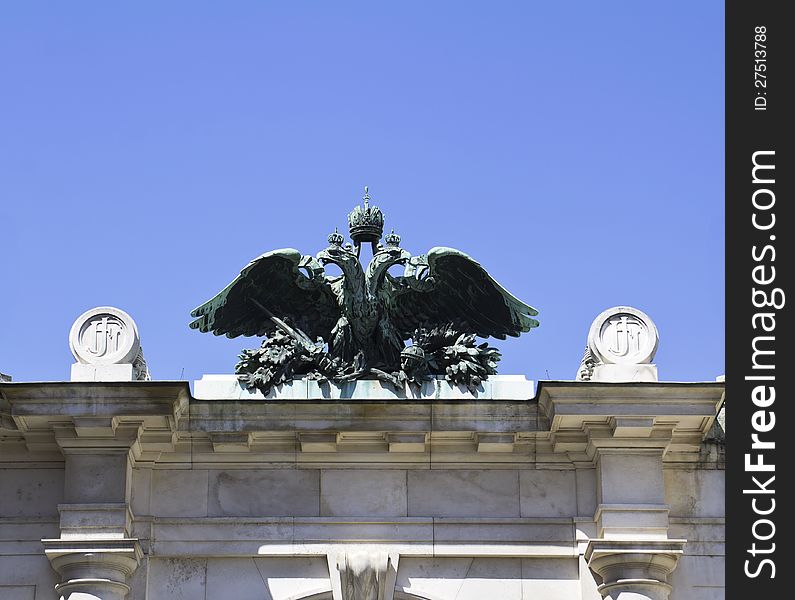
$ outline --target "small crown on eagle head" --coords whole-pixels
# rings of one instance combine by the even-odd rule
[[[394,232],[393,228],[391,232],[384,237],[386,243],[388,247],[399,247],[401,239],[399,235]]]
[[[365,186],[364,205],[363,207],[357,205],[348,216],[350,237],[356,245],[367,242],[377,243],[383,234],[384,218],[382,211],[376,206],[370,206],[369,203],[370,198],[367,185]]]
[[[339,232],[335,226],[335,231],[328,236],[327,240],[331,246],[342,246],[344,240],[344,236]]]

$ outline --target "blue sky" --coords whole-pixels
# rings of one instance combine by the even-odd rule
[[[156,379],[198,379],[202,373],[232,372],[239,349],[259,345],[255,340],[218,338],[188,330],[189,311],[224,287],[250,259],[272,248],[294,247],[309,255],[321,250],[334,227],[346,228],[346,213],[360,200],[365,183],[408,249],[417,255],[436,245],[454,246],[477,258],[508,290],[540,310],[541,327],[518,339],[495,343],[503,351],[502,373],[522,373],[533,379],[572,379],[577,371],[591,320],[606,307],[622,304],[641,308],[655,320],[662,338],[656,360],[663,380],[710,380],[724,372],[724,213],[723,2],[626,2],[267,2],[3,3],[0,7],[0,276],[0,370],[19,380],[61,380],[69,378],[68,331],[74,319],[86,309],[104,304],[121,307],[137,320],[150,370]]]

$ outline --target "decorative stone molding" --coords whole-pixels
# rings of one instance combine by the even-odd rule
[[[137,539],[129,538],[116,540],[43,539],[45,553],[53,568],[61,576],[61,581],[56,587],[56,592],[64,598],[79,597],[96,598],[102,600],[125,600],[130,589],[128,582],[140,563],[142,552]]]
[[[588,345],[587,344],[575,379],[577,381],[589,381],[592,379],[594,368],[598,363],[598,359],[595,358]]]
[[[640,310],[631,307],[617,306],[604,311],[597,316],[590,327],[586,349],[576,377],[577,381],[606,381],[610,382],[631,381],[658,381],[656,365],[651,364],[659,345],[659,333],[652,319]]]
[[[696,460],[703,440],[715,420],[723,393],[722,384],[704,383],[604,383],[586,388],[577,382],[544,382],[539,389],[539,413],[549,422],[550,440],[554,452],[566,452],[572,458],[595,462],[598,449],[629,447],[660,451],[666,459],[675,457],[681,461]]]
[[[150,376],[141,346],[137,326],[131,317],[125,312],[117,308],[105,306],[92,309],[82,314],[73,324],[69,336],[70,349],[77,362],[72,365],[71,377],[72,381],[116,381],[149,380]]]
[[[723,397],[723,382],[584,384],[580,382],[543,382],[539,387],[538,401],[465,399],[453,401],[431,399],[411,402],[354,399],[252,402],[236,400],[199,400],[191,397],[186,382],[149,381],[121,383],[65,382],[1,384],[0,415],[16,433],[4,443],[23,445],[31,452],[51,453],[55,460],[82,450],[128,453],[133,465],[155,463],[164,452],[174,464],[218,464],[220,454],[225,467],[258,465],[267,460],[284,460],[285,455],[320,465],[359,465],[369,462],[409,466],[428,463],[432,454],[438,467],[476,460],[480,467],[523,463],[532,455],[547,468],[568,468],[573,463],[594,466],[597,449],[630,444],[661,452],[665,461],[698,462],[702,442],[711,427]],[[235,421],[225,418],[234,409]]]
[[[429,434],[423,433],[387,433],[386,438],[389,445],[389,452],[396,452],[423,453],[426,451]]]
[[[676,539],[658,540],[617,540],[591,539],[585,551],[585,558],[590,569],[601,581],[598,590],[605,600],[668,600],[671,587],[667,582],[667,578],[673,571],[684,550],[685,540]]]

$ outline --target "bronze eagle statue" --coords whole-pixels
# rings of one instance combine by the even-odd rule
[[[382,244],[384,217],[379,207],[369,205],[370,195],[365,187],[364,206],[356,206],[348,216],[351,243],[345,244],[343,235],[336,231],[328,237],[329,246],[313,257],[288,248],[265,253],[248,264],[230,284],[210,300],[193,310],[191,328],[233,338],[240,336],[266,336],[261,348],[243,351],[236,369],[242,384],[268,393],[270,388],[300,375],[339,382],[369,376],[400,386],[406,381],[416,383],[432,375],[443,375],[449,380],[476,390],[482,380],[495,372],[500,352],[484,343],[477,345],[474,338],[517,336],[538,326],[537,311],[516,298],[492,278],[480,264],[464,253],[451,248],[436,247],[416,257],[400,247],[400,237],[393,232],[385,236]],[[361,244],[370,242],[373,255],[365,270],[360,262]],[[327,264],[337,265],[342,273],[333,277],[324,271]],[[388,271],[397,265],[403,272],[398,277]]]

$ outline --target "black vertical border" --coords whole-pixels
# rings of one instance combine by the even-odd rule
[[[727,457],[726,488],[726,599],[792,598],[790,525],[793,515],[792,475],[795,470],[795,424],[792,420],[792,383],[795,367],[789,360],[793,331],[790,306],[795,300],[791,286],[793,225],[792,206],[792,128],[788,113],[795,108],[792,101],[793,67],[795,24],[783,14],[788,2],[727,0],[726,5],[726,79],[726,405]],[[760,383],[775,386],[776,400],[767,410],[775,412],[775,428],[759,437],[776,443],[775,449],[765,451],[764,462],[776,465],[773,473],[753,473],[745,471],[746,454],[751,453],[751,462],[758,460],[752,445],[752,417],[760,408],[752,403],[752,392]],[[752,171],[754,151],[775,151],[775,185],[753,185]],[[765,342],[775,350],[773,370],[752,370],[753,339],[760,335],[775,335],[775,342]],[[752,301],[753,288],[781,288],[787,299],[782,309],[755,308]],[[755,44],[756,27],[765,27],[765,89],[757,85]],[[775,205],[764,215],[752,204],[754,190],[769,186],[775,192]],[[776,270],[776,280],[768,286],[759,286],[753,280],[753,268],[761,263]],[[754,313],[775,312],[775,333],[754,329]],[[754,539],[754,522],[767,518],[775,524],[775,534],[768,540]],[[773,474],[775,495],[743,493],[756,487],[751,476],[764,482]],[[772,213],[776,214],[776,226],[764,232],[754,228],[752,220],[755,211],[768,222]],[[760,510],[770,508],[770,498],[775,498],[776,510],[764,517],[753,512],[752,499],[757,498]],[[768,243],[775,248],[775,261],[770,250],[763,261],[755,261],[751,253],[756,245],[758,255]],[[755,572],[763,558],[770,558],[775,564],[775,578],[769,564],[753,579],[745,571]],[[775,375],[773,383],[748,380],[747,375]],[[753,556],[750,551],[754,543],[763,550],[775,546],[775,552]],[[762,522],[756,531],[764,537],[770,533],[770,526]],[[766,110],[756,110],[759,96],[766,98]]]

